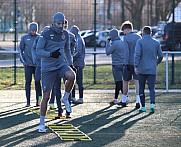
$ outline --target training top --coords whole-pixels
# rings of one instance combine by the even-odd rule
[[[33,62],[35,65],[40,67],[41,65],[41,58],[36,55],[36,47],[39,37],[37,37],[33,44],[33,45],[31,49],[32,50],[31,53],[32,51],[32,56]]]
[[[48,30],[43,31],[38,41],[36,48],[36,53],[41,59],[41,71],[44,72],[56,70],[60,68],[65,64],[72,65],[72,60],[70,52],[70,44],[69,35],[67,31],[65,30],[60,31],[56,31],[56,30],[53,24],[52,24]],[[58,57],[60,58],[56,58],[50,57],[50,53],[56,51],[57,49],[61,49],[58,51],[62,54]],[[66,58],[66,62],[65,60]]]
[[[110,43],[107,39],[106,43],[106,47],[105,50],[107,55],[110,55],[111,53],[112,61],[112,65],[123,65],[124,63],[125,49],[125,45],[123,41],[121,40],[119,36],[117,37],[112,41]]]
[[[75,35],[73,33],[69,32],[68,31],[70,38],[70,47],[71,55],[73,56],[75,50],[75,46],[76,42]]]
[[[85,43],[83,39],[80,34],[77,34],[76,36],[75,51],[73,55],[73,65],[76,67],[84,68],[85,66]]]
[[[156,75],[156,69],[157,65],[161,62],[163,58],[163,54],[161,49],[160,44],[157,40],[153,39],[151,35],[147,34],[148,35],[144,35],[142,39],[139,39],[136,44],[135,51],[134,60],[134,64],[135,68],[139,68],[138,69],[139,74],[149,74]]]
[[[125,50],[125,65],[134,65],[134,56],[135,48],[137,40],[141,38],[141,36],[135,33],[131,32],[130,33],[125,36],[124,35]]]
[[[28,64],[28,66],[36,66],[33,62],[32,54],[31,49],[33,45],[33,44],[37,37],[39,37],[39,34],[33,35],[32,36],[30,32],[25,35],[21,37],[19,48],[19,54],[21,63],[26,64]]]

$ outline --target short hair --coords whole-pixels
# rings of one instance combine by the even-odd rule
[[[150,26],[144,26],[142,30],[144,34],[151,34],[152,30]]]
[[[66,18],[64,22],[66,24],[68,24],[68,20]]]
[[[129,21],[125,21],[121,26],[121,30],[123,31],[125,29],[129,29],[133,30],[133,24]]]

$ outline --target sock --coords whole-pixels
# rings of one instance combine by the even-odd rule
[[[138,95],[136,95],[136,103],[140,103],[140,96]]]
[[[40,125],[45,125],[45,116],[40,115]]]
[[[54,103],[50,103],[48,104],[52,107],[54,107]]]
[[[66,92],[65,91],[64,96],[63,98],[68,100],[70,93]]]
[[[39,96],[38,100],[39,98],[40,102],[42,100],[42,96]]]
[[[127,99],[128,99],[126,95],[122,95],[122,103],[126,103]]]

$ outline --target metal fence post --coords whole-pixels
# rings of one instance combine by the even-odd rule
[[[17,34],[17,22],[18,24],[17,19],[17,4],[16,0],[14,0],[14,30],[15,28],[14,37],[14,51],[16,51],[17,41],[18,43]],[[14,54],[14,83],[12,84],[16,84],[16,69],[17,71],[16,66],[16,54]]]
[[[175,49],[175,27],[174,29],[175,21],[175,11],[174,13],[175,9],[175,0],[173,0],[172,9],[172,14],[173,12],[172,17],[172,51],[176,50]],[[174,84],[174,54],[172,54],[172,84]]]
[[[169,92],[168,85],[169,85],[168,72],[168,50],[166,53],[166,92]]]
[[[94,52],[96,52],[96,4],[97,6],[96,0],[94,0]],[[93,83],[96,84],[96,54],[94,54],[94,79]]]

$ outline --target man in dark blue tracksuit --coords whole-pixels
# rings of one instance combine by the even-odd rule
[[[77,69],[76,76],[76,82],[78,85],[79,95],[79,97],[76,101],[75,96],[75,85],[72,91],[72,101],[77,104],[82,104],[83,102],[83,70],[85,66],[85,43],[83,39],[79,33],[79,28],[75,25],[74,25],[70,28],[70,32],[75,35],[76,40],[75,45],[75,49],[73,53],[73,64],[76,69]]]
[[[33,62],[31,49],[34,42],[39,35],[38,33],[37,35],[38,27],[37,23],[31,23],[29,26],[29,30],[28,34],[25,35],[21,37],[21,39],[19,47],[20,60],[22,63],[24,67],[25,75],[25,87],[27,103],[26,106],[30,106],[30,96],[31,86],[32,76],[33,74],[35,79],[35,72],[36,66]],[[38,99],[40,95],[41,97],[41,89],[40,82],[35,80],[36,99],[36,105],[38,105]]]
[[[112,101],[111,100],[111,104],[119,104],[118,100],[119,92],[123,90],[122,81],[123,71],[123,67],[125,55],[125,47],[124,43],[120,38],[117,29],[112,29],[109,34],[109,37],[106,43],[106,47],[105,50],[107,55],[111,55],[112,59],[112,71],[114,79],[115,85],[115,95]]]
[[[144,89],[145,91],[145,86],[146,80],[148,84],[148,88],[150,92],[150,111],[151,113],[155,112],[155,87],[156,75],[156,71],[157,65],[161,62],[163,58],[163,54],[161,49],[160,44],[157,40],[153,39],[151,35],[151,29],[149,26],[145,26],[143,29],[143,38],[138,40],[136,44],[134,58],[134,63],[135,73],[138,74],[139,74],[139,93],[142,107],[139,110],[139,111],[144,112],[146,111],[145,100],[145,96]]]
[[[65,15],[61,12],[58,12],[54,14],[53,19],[53,23],[48,30],[42,32],[37,44],[36,51],[37,55],[41,57],[41,64],[42,80],[43,94],[43,98],[41,104],[40,115],[40,119],[39,132],[46,132],[45,125],[45,114],[46,116],[48,102],[50,98],[50,93],[57,78],[66,78],[64,95],[61,99],[61,100],[65,105],[66,111],[71,114],[71,106],[68,100],[71,91],[74,85],[75,79],[75,73],[72,71],[76,69],[73,66],[72,60],[70,52],[70,46],[69,35],[67,31],[63,29],[63,27],[65,19]]]
[[[122,24],[121,28],[125,35],[124,38],[125,48],[125,65],[123,69],[123,87],[122,104],[124,106],[126,106],[126,101],[128,101],[129,83],[132,79],[133,77],[135,85],[136,103],[136,108],[140,108],[140,104],[139,87],[139,82],[138,80],[139,78],[137,74],[135,74],[134,69],[134,57],[135,47],[137,40],[141,38],[141,36],[133,32],[133,26],[131,22],[130,21],[126,21]]]

